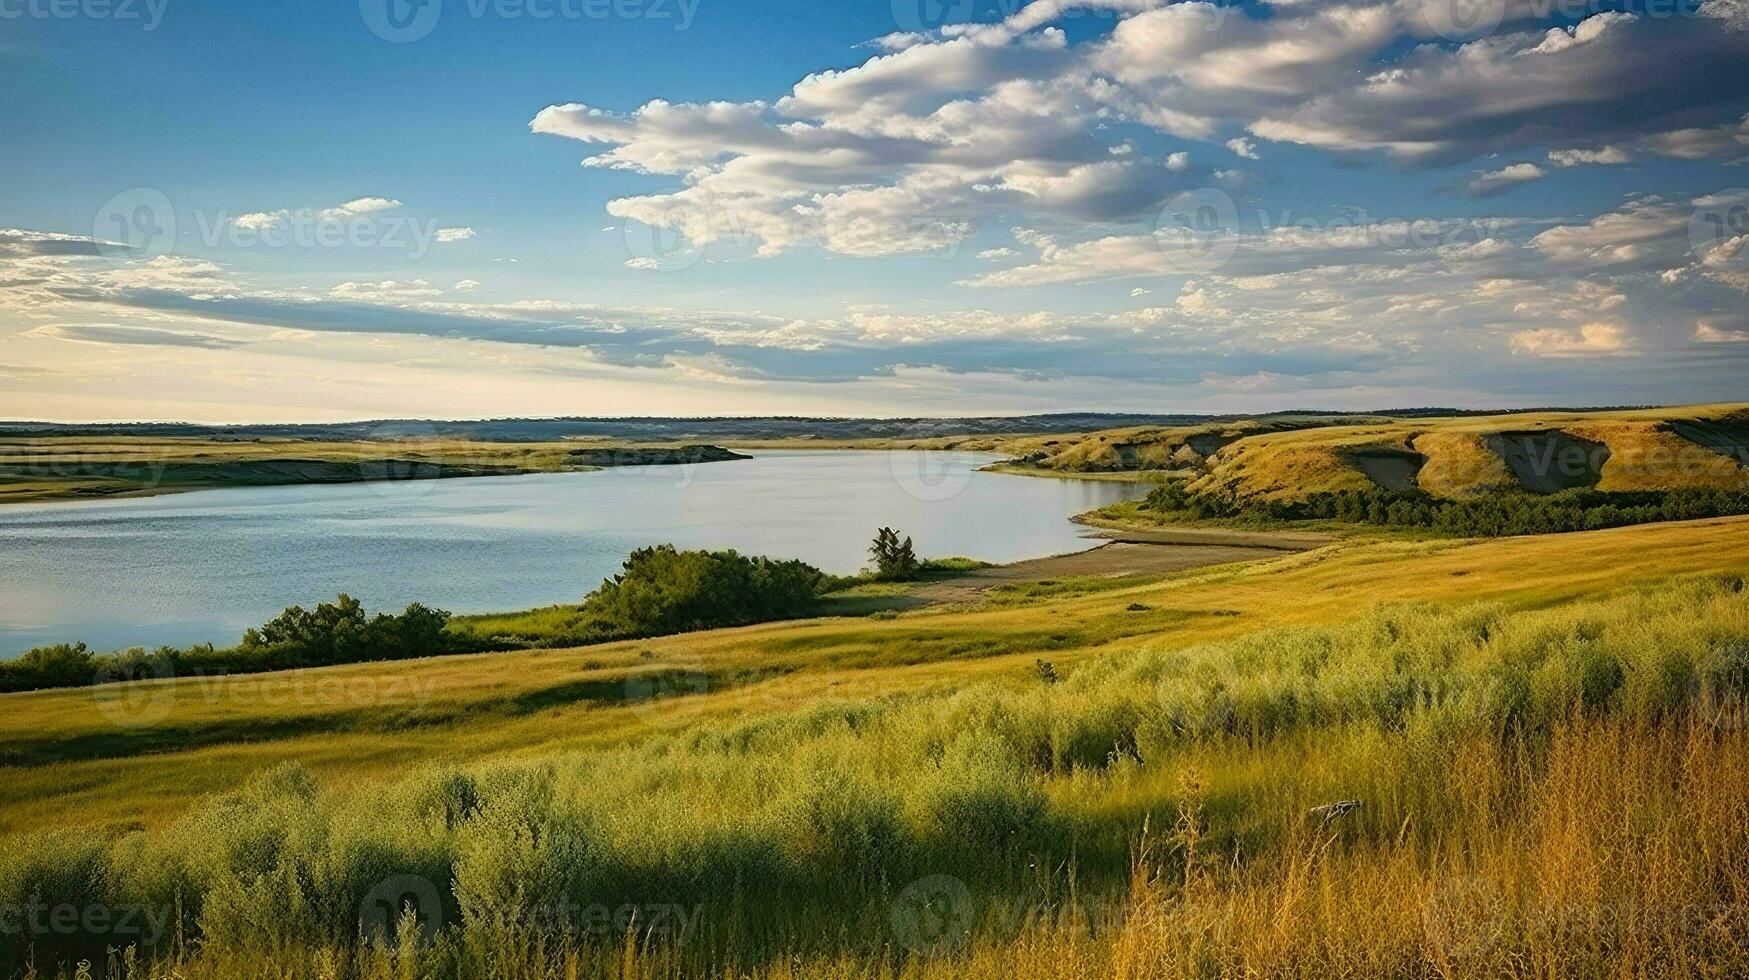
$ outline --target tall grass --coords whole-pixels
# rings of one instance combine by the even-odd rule
[[[155,910],[164,923],[148,937],[106,928],[0,930],[6,970],[194,977],[753,976],[763,977],[1590,976],[1739,976],[1749,972],[1749,742],[1741,700],[1749,679],[1749,598],[1734,580],[1686,583],[1543,611],[1382,609],[1338,627],[1273,631],[1185,651],[1146,651],[1088,661],[1062,679],[823,703],[678,732],[637,746],[465,769],[435,765],[389,786],[320,787],[296,765],[274,769],[161,831],[112,837],[56,829],[0,842],[0,909]],[[1307,811],[1342,799],[1362,804],[1340,815]]]

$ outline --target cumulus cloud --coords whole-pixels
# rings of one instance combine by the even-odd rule
[[[1631,338],[1623,327],[1611,323],[1595,322],[1582,325],[1574,329],[1550,328],[1521,331],[1512,336],[1513,349],[1539,357],[1598,356],[1620,354],[1632,346]]]
[[[1551,150],[1548,154],[1548,158],[1556,167],[1569,168],[1582,165],[1617,165],[1632,162],[1632,157],[1625,151],[1613,146],[1605,146],[1595,149],[1574,148]]]
[[[1713,344],[1730,343],[1749,343],[1749,329],[1739,329],[1716,326],[1711,321],[1697,321],[1693,335],[1693,340],[1699,343]]]
[[[467,240],[475,237],[476,233],[472,227],[450,227],[437,229],[434,238],[437,243],[453,243]]]
[[[1541,167],[1532,163],[1522,162],[1509,165],[1497,170],[1479,173],[1465,184],[1465,190],[1471,197],[1492,197],[1505,193],[1523,184],[1543,178],[1547,174]]]
[[[1749,157],[1749,114],[1733,122],[1711,127],[1692,127],[1665,131],[1653,134],[1644,141],[1644,145],[1653,152],[1665,156],[1689,160],[1722,158],[1732,163],[1739,163]]]
[[[1426,44],[1359,80],[1320,94],[1290,108],[1268,112],[1249,127],[1259,136],[1349,153],[1381,151],[1409,164],[1435,164],[1548,143],[1562,145],[1647,135],[1673,116],[1714,115],[1749,95],[1749,81],[1738,69],[1749,52],[1749,32],[1719,29],[1714,19],[1690,17],[1654,19],[1607,11],[1567,27],[1510,31],[1453,48]]]
[[[1169,145],[1151,156],[1119,132],[1129,125],[1179,141],[1218,142],[1245,161],[1263,157],[1260,140],[1301,143],[1344,156],[1382,154],[1408,166],[1436,166],[1493,154],[1533,151],[1556,167],[1626,162],[1629,148],[1670,155],[1720,155],[1742,145],[1749,41],[1732,0],[1702,0],[1695,16],[1653,17],[1604,11],[1574,23],[1552,23],[1548,6],[1513,0],[1501,4],[1498,32],[1454,44],[1446,0],[1335,0],[1329,3],[1274,3],[1261,10],[1189,0],[1033,0],[999,21],[888,35],[862,64],[816,72],[767,100],[680,103],[656,99],[625,112],[580,102],[555,103],[532,118],[530,129],[588,145],[587,165],[671,178],[670,188],[613,200],[607,210],[618,218],[677,232],[693,245],[746,249],[764,257],[807,246],[855,256],[903,255],[950,248],[992,219],[1019,217],[1109,224],[1142,219],[1177,193],[1215,182],[1217,173],[1192,163],[1190,151]],[[1471,193],[1493,195],[1541,174],[1538,165],[1522,161],[1476,180]],[[1071,13],[1088,7],[1109,14],[1109,28],[1071,35],[1063,29]]]

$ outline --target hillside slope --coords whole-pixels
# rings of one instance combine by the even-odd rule
[[[1112,430],[1035,446],[1017,443],[1010,447],[1029,466],[1063,472],[1108,472],[1114,470],[1171,470],[1190,479],[1190,490],[1241,500],[1295,501],[1317,493],[1372,490],[1421,491],[1439,498],[1456,499],[1502,490],[1548,493],[1580,487],[1605,491],[1653,491],[1692,488],[1741,489],[1749,485],[1749,406],[1730,405],[1594,412],[1549,412],[1419,419],[1278,417],[1185,427]]]

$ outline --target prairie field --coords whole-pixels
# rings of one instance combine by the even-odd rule
[[[228,678],[194,677],[4,696],[0,798],[0,944],[6,973],[205,977],[618,977],[1739,976],[1749,969],[1749,592],[1749,518],[1482,541],[1345,538],[1312,550],[1161,576],[1071,579],[873,618],[826,618],[566,650],[457,656]]]

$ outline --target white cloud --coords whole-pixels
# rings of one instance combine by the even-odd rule
[[[635,257],[627,260],[623,263],[625,267],[637,270],[653,271],[661,269],[661,263],[653,257]]]
[[[1583,165],[1618,165],[1632,162],[1632,157],[1625,151],[1614,146],[1604,146],[1596,149],[1575,148],[1551,150],[1548,154],[1548,159],[1558,167],[1567,168]]]
[[[330,289],[329,294],[334,297],[344,299],[363,299],[394,302],[439,296],[443,292],[422,278],[405,281],[390,280],[378,281],[350,281],[339,283]]]
[[[1256,150],[1255,141],[1241,137],[1226,141],[1226,147],[1239,157],[1257,161],[1260,157]]]
[[[263,232],[295,219],[310,218],[326,222],[339,222],[401,207],[401,201],[382,197],[361,197],[333,207],[313,209],[284,209],[244,213],[232,219],[232,224],[239,229],[252,232]]]
[[[475,237],[476,233],[472,227],[452,227],[437,229],[434,236],[437,243],[453,243],[467,240]]]
[[[326,209],[320,212],[320,218],[331,220],[340,220],[402,207],[401,201],[382,197],[361,197],[332,208]]]
[[[1488,197],[1500,195],[1525,183],[1543,178],[1547,174],[1539,165],[1521,161],[1493,171],[1479,173],[1465,185],[1466,192],[1472,197]]]
[[[1004,246],[978,252],[976,257],[981,260],[988,261],[999,261],[1010,258],[1020,254],[1017,250]]]
[[[1136,287],[1131,290],[1129,294],[1131,298],[1137,298],[1151,294],[1151,290],[1143,287]]]
[[[1656,133],[1645,140],[1644,145],[1654,153],[1679,159],[1696,160],[1711,158],[1726,158],[1732,162],[1741,162],[1749,152],[1749,113],[1732,123],[1711,127],[1693,127]]]
[[[1709,321],[1697,321],[1692,339],[1696,342],[1712,344],[1725,343],[1749,343],[1749,329],[1733,329],[1716,327]]]
[[[1514,350],[1540,357],[1595,356],[1620,354],[1632,346],[1632,339],[1626,330],[1619,325],[1601,322],[1583,324],[1575,329],[1549,328],[1521,331],[1512,335],[1511,344]]]
[[[459,292],[468,292],[477,290],[481,284],[479,281],[472,279],[462,279],[453,286],[453,290]]]

